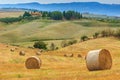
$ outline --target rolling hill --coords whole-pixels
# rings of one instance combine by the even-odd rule
[[[96,2],[80,2],[66,3],[60,3],[46,4],[42,4],[34,2],[32,3],[28,3],[14,4],[0,4],[0,8],[22,8],[31,9],[35,9],[45,11],[57,11],[55,10],[59,11],[63,11],[72,10],[77,11],[82,13],[86,13],[86,12],[88,13],[99,14],[111,16],[119,16],[120,18],[120,4],[104,4]]]
[[[0,26],[0,31],[1,31],[0,35],[1,39],[0,37],[0,42],[9,43],[17,43],[32,42],[40,40],[46,41],[49,40],[56,40],[73,39],[71,38],[75,39],[77,39],[75,38],[80,39],[80,37],[84,35],[91,36],[96,32],[98,32],[102,30],[110,28],[111,29],[119,29],[120,24],[119,23],[113,24],[115,23],[99,22],[101,21],[92,20],[80,19],[82,20],[66,21],[62,21],[46,20],[36,20],[29,22],[20,22],[11,24],[7,24],[1,23]]]
[[[18,22],[7,24],[0,22],[0,80],[115,80],[119,80],[120,78],[120,39],[113,37],[96,38],[96,39],[91,38],[95,32],[98,32],[102,30],[109,29],[116,30],[120,29],[120,25],[119,21],[114,23],[114,19],[112,22],[106,21],[102,21],[94,19],[89,19],[69,20],[71,21],[65,20],[56,20],[42,19],[38,19],[36,20],[31,21],[23,20],[19,22]],[[120,11],[120,5],[114,4],[103,4],[95,2],[91,2],[83,3],[79,2],[81,3],[71,3],[49,4],[30,3],[18,4],[0,4],[0,8],[22,8],[35,9],[47,11],[60,10],[60,11],[65,10],[77,10],[84,13],[84,12],[88,12],[98,14],[102,14],[115,16],[119,16]],[[110,51],[112,58],[112,67],[110,70],[92,71],[88,71],[86,64],[85,57],[90,50],[95,50],[97,49],[107,49]],[[59,48],[58,50],[50,51],[45,51],[41,52],[41,55],[36,55],[36,51],[37,52],[41,51],[39,50],[41,49],[29,48],[32,47],[34,42],[39,40],[43,41],[48,44],[54,43]],[[28,69],[25,67],[25,63],[26,59],[31,56],[36,56],[40,58],[42,62],[42,65],[40,69]],[[72,40],[74,39],[79,41],[75,44],[62,48],[60,47],[61,41],[66,40]],[[8,14],[7,16],[11,16],[15,17],[24,13],[20,11],[20,13],[18,12],[9,14],[7,12],[4,17]],[[80,38],[84,35],[88,36],[92,39],[86,41],[80,42]],[[20,56],[19,52],[21,51],[25,51],[25,56]],[[66,54],[72,54],[75,56],[71,57],[67,57],[63,56]],[[79,53],[83,57],[77,57]],[[11,49],[15,49],[12,52]]]

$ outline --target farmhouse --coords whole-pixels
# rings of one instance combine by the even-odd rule
[[[34,17],[38,16],[42,16],[43,15],[39,12],[31,12],[31,15]]]

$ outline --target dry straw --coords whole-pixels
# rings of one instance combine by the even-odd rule
[[[36,52],[36,55],[41,55],[41,52]]]
[[[86,63],[88,70],[92,71],[95,70],[102,70],[111,69],[112,65],[112,59],[109,51],[105,49],[101,49],[99,50],[95,50],[88,52],[87,56],[86,57]]]
[[[35,56],[32,56],[30,57],[26,60],[25,65],[27,69],[40,69],[41,64],[41,60],[39,58]]]

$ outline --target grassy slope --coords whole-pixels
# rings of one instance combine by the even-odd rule
[[[29,43],[37,40],[48,40],[59,39],[59,40],[63,39],[76,38],[80,38],[80,36],[85,35],[92,36],[93,34],[94,33],[102,30],[107,28],[118,29],[120,25],[119,22],[117,26],[112,27],[112,26],[110,27],[109,23],[94,21],[96,20],[86,20],[82,19],[84,20],[68,21],[62,21],[46,20],[37,20],[30,22],[25,22],[15,23],[7,25],[7,24],[0,23],[0,42],[12,43],[16,43],[15,42],[19,44],[27,44],[29,42],[28,46],[30,44],[32,43]]]
[[[31,49],[19,48],[14,52],[10,52],[9,50],[14,47],[11,46],[7,47],[5,46],[7,45],[0,44],[0,65],[0,79],[9,80],[109,80],[115,79],[118,80],[120,77],[119,75],[120,71],[120,63],[119,65],[120,57],[120,49],[119,51],[120,45],[120,40],[118,40],[114,38],[101,38],[99,39],[91,40],[77,44],[52,52],[47,52],[42,54],[44,55],[39,56],[42,60],[42,66],[40,70],[29,70],[25,68],[24,64],[25,60],[28,56],[32,56],[35,55],[35,51],[38,51],[36,50]],[[87,69],[85,64],[85,60],[82,58],[72,57],[74,58],[67,58],[63,56],[63,54],[68,53],[73,53],[77,55],[79,53],[84,56],[85,55],[86,55],[89,50],[96,49],[101,49],[99,48],[104,48],[108,49],[111,53],[113,60],[113,65],[111,70],[99,71],[95,71],[89,72]],[[25,50],[27,55],[25,56],[19,56],[18,53],[21,50]]]

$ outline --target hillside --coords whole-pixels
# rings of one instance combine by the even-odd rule
[[[120,23],[116,23],[102,22],[94,20],[89,20],[85,19],[70,21],[62,21],[46,20],[42,19],[44,20],[39,19],[41,20],[36,20],[29,22],[25,21],[27,22],[21,22],[10,24],[8,24],[0,23],[0,32],[1,30],[0,37],[0,42],[7,43],[16,43],[20,45],[24,43],[24,44],[28,43],[32,46],[34,41],[42,40],[45,41],[57,40],[72,39],[72,38],[75,39],[79,39],[80,41],[80,37],[84,35],[91,36],[96,32],[98,32],[102,30],[110,28],[111,29],[119,29],[120,25]]]
[[[78,43],[71,46],[69,46],[65,48],[63,48],[57,51],[52,52],[51,54],[56,55],[58,55],[63,56],[66,52],[66,54],[70,54],[73,53],[75,58],[76,57],[77,57],[78,54],[80,54],[84,57],[87,53],[88,51],[96,49],[107,49],[112,53],[112,57],[113,56],[119,57],[120,50],[119,52],[120,45],[118,44],[120,44],[120,40],[118,39],[116,39],[112,37],[110,38],[102,38],[94,39],[83,42]]]
[[[34,2],[32,3],[28,3],[14,4],[0,4],[0,8],[20,8],[31,9],[35,9],[45,11],[57,11],[55,10],[63,11],[72,10],[77,11],[82,13],[86,13],[86,12],[88,13],[99,14],[111,16],[119,16],[120,18],[120,5],[118,4],[104,4],[96,2],[80,2],[66,3],[60,3],[46,4],[42,4]]]
[[[113,38],[98,38],[100,39],[96,39],[87,41],[80,43],[64,48],[57,51],[51,52],[42,53],[42,55],[38,57],[40,57],[42,61],[42,64],[41,69],[37,70],[30,70],[25,68],[24,63],[27,57],[35,55],[35,51],[38,51],[33,49],[21,48],[19,47],[13,52],[10,51],[11,48],[14,48],[14,46],[10,46],[5,44],[0,44],[0,65],[0,79],[3,80],[42,80],[89,80],[106,80],[110,79],[110,80],[114,79],[119,80],[120,67],[119,63],[120,59],[119,57],[120,57],[119,53],[120,53],[119,49],[120,47],[120,40]],[[93,71],[91,72],[87,70],[84,58],[80,58],[74,57],[70,58],[68,57],[64,57],[63,54],[68,53],[78,54],[79,53],[84,56],[89,51],[95,49],[101,49],[99,48],[104,48],[108,49],[111,53],[113,60],[113,65],[111,70],[97,71]],[[22,50],[26,51],[26,55],[24,56],[19,56],[19,54],[18,54],[20,50]],[[62,56],[59,56],[60,55]]]

